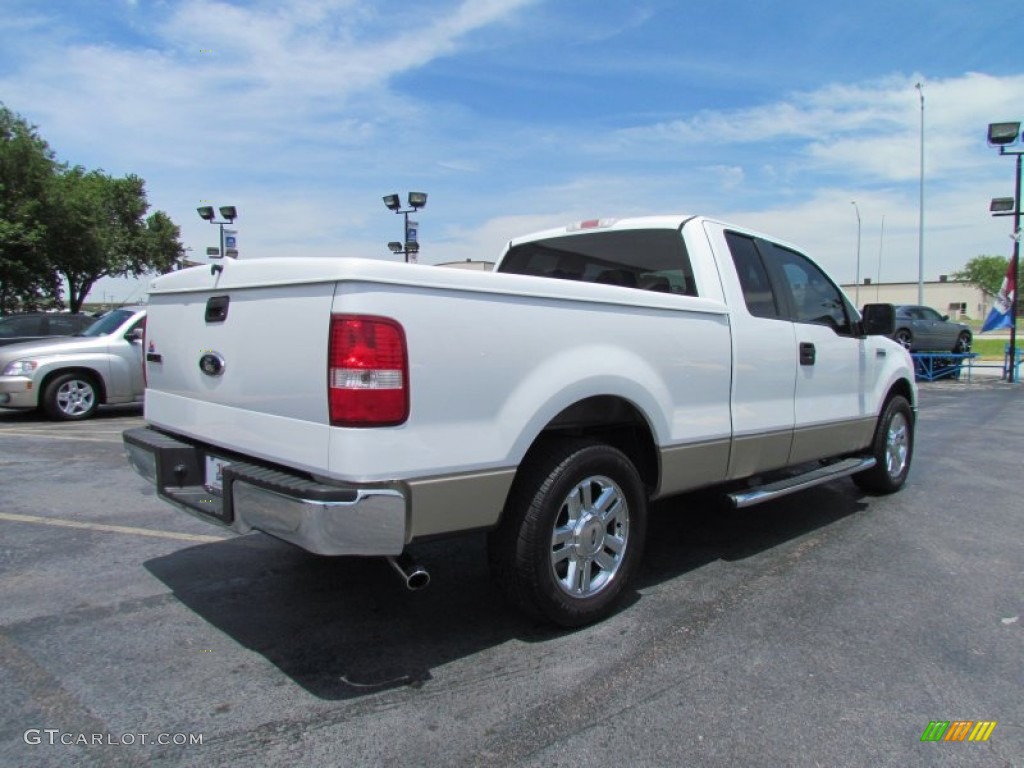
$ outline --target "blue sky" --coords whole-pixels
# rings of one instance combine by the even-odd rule
[[[856,274],[857,206],[862,219],[861,276],[876,278],[880,251],[882,280],[917,280],[920,103],[915,83],[922,82],[925,96],[925,279],[937,279],[979,253],[1010,254],[1009,223],[986,212],[990,197],[1012,195],[1013,165],[984,142],[988,122],[1024,118],[1024,67],[1019,62],[1020,10],[996,2],[785,2],[680,3],[667,0],[426,0],[413,4],[344,0],[232,3],[201,0],[62,2],[0,2],[0,100],[36,125],[63,161],[146,179],[150,203],[172,215],[194,255],[217,243],[216,230],[194,213],[198,204],[237,205],[241,258],[287,255],[339,255],[391,259],[385,243],[400,238],[401,222],[380,200],[389,192],[426,191],[429,205],[419,215],[423,262],[495,258],[508,237],[585,218],[673,212],[704,213],[756,228],[799,244],[844,283]],[[129,286],[106,281],[94,292],[128,296]]]

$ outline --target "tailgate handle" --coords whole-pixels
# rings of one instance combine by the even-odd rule
[[[207,301],[205,313],[205,321],[208,323],[217,323],[224,322],[227,318],[230,296],[216,296],[211,298]]]

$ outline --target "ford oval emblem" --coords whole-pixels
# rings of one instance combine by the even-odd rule
[[[226,365],[225,359],[219,353],[213,352],[208,352],[203,354],[199,361],[200,370],[205,374],[212,377],[223,375]]]

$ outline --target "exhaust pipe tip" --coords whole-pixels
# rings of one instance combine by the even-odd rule
[[[430,576],[428,571],[416,562],[408,554],[404,553],[398,556],[387,556],[387,561],[403,581],[407,589],[411,591],[418,591],[428,586],[430,582]]]

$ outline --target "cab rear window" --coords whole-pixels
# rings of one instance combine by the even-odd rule
[[[498,267],[501,272],[616,285],[643,290],[694,296],[698,294],[689,258],[680,231],[671,229],[640,229],[593,232],[544,239],[513,246]]]

